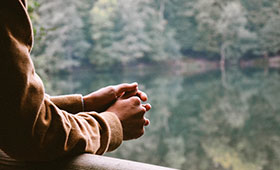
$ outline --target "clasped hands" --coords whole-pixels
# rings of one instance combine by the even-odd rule
[[[83,97],[84,101],[84,107],[85,111],[92,111],[101,112],[106,111],[115,113],[121,122],[123,129],[123,139],[126,140],[134,139],[138,138],[144,134],[144,126],[149,126],[149,120],[144,117],[145,113],[151,109],[151,104],[142,104],[141,101],[145,102],[149,99],[146,94],[138,89],[138,83],[126,84],[121,84],[113,86],[108,86],[87,95]]]

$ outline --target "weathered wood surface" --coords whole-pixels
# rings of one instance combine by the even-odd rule
[[[32,163],[20,162],[10,158],[2,152],[0,155],[0,170],[172,170],[172,168],[163,167],[159,166],[131,161],[113,158],[108,157],[89,154],[83,154],[75,157],[67,158],[50,162]]]

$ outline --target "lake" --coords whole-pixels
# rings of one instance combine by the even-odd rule
[[[181,169],[193,170],[278,170],[280,166],[280,70],[274,69],[251,69],[229,68],[224,75],[219,70],[215,70],[193,74],[182,74],[162,69],[131,69],[122,73],[118,71],[110,73],[94,73],[89,70],[80,70],[71,76],[53,77],[56,83],[49,86],[59,93],[80,93],[85,94],[105,86],[117,84],[124,82],[138,82],[141,90],[145,91],[149,97],[149,102],[152,106],[152,110],[146,114],[152,123],[146,129],[145,135],[139,139],[122,143],[121,147],[113,152],[105,155],[109,156]]]

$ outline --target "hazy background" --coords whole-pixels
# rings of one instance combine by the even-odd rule
[[[98,0],[85,0],[81,1],[73,0],[29,0],[29,10],[34,27],[35,43],[32,53],[33,60],[37,71],[43,80],[47,91],[50,95],[77,93],[86,94],[105,86],[125,82],[138,82],[140,86],[149,96],[149,101],[154,108],[147,114],[151,121],[151,125],[147,127],[145,135],[138,140],[126,142],[116,151],[106,155],[115,157],[189,170],[277,170],[280,166],[280,46],[280,0]]]

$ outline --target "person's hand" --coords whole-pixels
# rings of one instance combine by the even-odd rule
[[[151,105],[149,104],[141,104],[141,97],[134,96],[130,97],[133,93],[133,92],[130,94],[125,94],[116,101],[112,106],[107,109],[107,111],[112,112],[113,112],[117,115],[121,122],[123,129],[123,140],[127,140],[134,139],[141,137],[144,133],[144,126],[150,125],[149,124],[149,120],[144,117],[145,113],[151,109]],[[139,96],[143,95],[143,93],[142,92]]]
[[[108,86],[87,95],[83,97],[84,103],[84,111],[93,111],[100,112],[104,111],[114,103],[118,98],[122,96],[126,96],[127,98],[133,96],[139,96],[139,97],[142,101],[146,101],[148,99],[146,94],[138,90],[138,85],[139,84],[135,83],[130,84],[124,83],[125,84],[121,84],[113,86]]]

